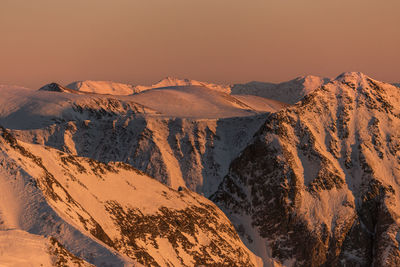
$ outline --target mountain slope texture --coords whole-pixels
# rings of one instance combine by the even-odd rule
[[[374,80],[360,73],[344,73],[336,79],[315,90],[294,106],[270,115],[249,146],[231,164],[229,173],[212,198],[230,217],[248,245],[258,255],[263,256],[267,265],[269,256],[278,260],[286,266],[400,266],[399,238],[400,212],[399,162],[400,93],[398,88]]]
[[[262,98],[257,98],[257,105],[265,104],[267,108],[263,111],[258,108],[252,108],[253,102],[243,102],[228,94],[196,86],[179,86],[150,90],[131,96],[112,96],[88,94],[81,95],[48,91],[37,91],[21,88],[0,88],[0,93],[5,97],[0,99],[0,123],[10,130],[18,139],[28,142],[50,146],[71,154],[92,158],[103,162],[120,161],[127,163],[168,185],[176,189],[181,186],[208,196],[214,193],[222,179],[227,173],[230,162],[237,156],[265,120],[265,114],[286,107],[282,103]],[[169,98],[170,102],[162,101]]]
[[[87,81],[74,83],[66,87],[53,83],[36,90],[9,86],[0,86],[0,129],[0,263],[41,266],[209,266],[400,266],[400,87],[377,81],[361,73],[349,72],[332,79],[306,76],[278,84],[255,82],[225,86],[189,80],[166,78],[151,86],[135,86],[110,82]],[[32,252],[23,257],[24,251]]]
[[[139,262],[146,266],[185,266],[219,264],[234,266],[258,266],[257,259],[243,244],[228,219],[212,202],[187,190],[173,190],[126,164],[114,163],[106,165],[87,158],[79,158],[46,147],[21,143],[12,137],[8,131],[2,128],[0,134],[1,189],[0,208],[1,227],[0,238],[9,238],[11,245],[25,238],[33,248],[28,247],[34,254],[39,248],[43,255],[42,264],[57,263],[57,257],[63,257],[68,260],[88,264],[74,255],[78,255],[86,261],[99,266],[140,266]],[[1,261],[5,255],[18,255],[18,250],[8,247],[0,257]],[[49,236],[48,240],[38,236]]]

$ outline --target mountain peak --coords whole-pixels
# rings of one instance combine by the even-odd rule
[[[312,80],[316,80],[329,79],[324,77],[313,75],[302,75],[297,77],[296,78],[292,80],[295,81],[303,81]]]
[[[278,83],[274,83],[260,82],[254,81],[249,83],[241,84],[235,84],[231,89],[231,93],[234,95],[254,95],[263,97],[275,100],[289,104],[294,104],[301,100],[305,96],[312,92],[316,89],[330,81],[330,79],[322,77],[310,75],[300,76],[289,81]]]
[[[87,80],[85,81],[77,81],[67,85],[67,88],[77,91],[83,92],[100,94],[119,95],[130,95],[134,93],[134,89],[133,85],[121,83],[109,81],[99,81]]]
[[[153,86],[161,87],[174,86],[181,86],[192,85],[193,81],[195,84],[196,82],[199,83],[199,82],[185,78],[185,79],[176,78],[178,77],[167,76],[159,81],[155,84]]]
[[[175,77],[171,76],[167,76],[165,77],[158,82],[158,83],[163,82],[190,82],[191,80],[186,78],[182,79]]]
[[[175,86],[198,86],[205,87],[209,89],[227,93],[229,94],[230,92],[230,86],[228,85],[223,85],[199,81],[185,78],[186,79],[182,79],[170,76],[167,76],[153,85],[147,86],[141,85],[135,86],[135,90],[139,92],[151,89],[155,89],[159,88]]]
[[[362,81],[370,77],[361,72],[344,72],[335,78],[336,81],[347,83],[349,82],[354,84],[358,84]]]
[[[50,83],[46,85],[45,85],[38,90],[40,91],[44,91],[61,92],[66,92],[70,91],[66,88],[57,83],[53,82],[54,83]]]

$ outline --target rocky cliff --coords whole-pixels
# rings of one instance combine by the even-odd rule
[[[231,165],[229,173],[211,199],[225,211],[234,223],[248,246],[258,255],[263,256],[266,265],[272,264],[270,257],[284,265],[293,266],[398,266],[400,262],[399,239],[399,199],[400,195],[399,178],[400,138],[398,134],[400,125],[400,90],[394,86],[376,81],[360,73],[345,73],[337,78],[315,90],[294,106],[270,115],[251,143]]]

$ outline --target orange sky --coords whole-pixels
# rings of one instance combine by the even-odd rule
[[[111,80],[136,84],[148,84],[168,76],[218,82],[242,82],[254,80],[275,82],[288,80],[300,75],[310,74],[333,77],[344,71],[361,71],[377,79],[391,82],[400,81],[400,0],[394,0],[220,0],[34,0],[0,0],[0,84],[17,84],[35,88],[52,81],[65,84],[77,80],[87,79],[98,80]]]

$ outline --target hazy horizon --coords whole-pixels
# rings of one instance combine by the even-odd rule
[[[47,0],[30,1],[22,0],[3,0],[0,4],[0,30],[2,34],[0,45],[0,84],[14,84],[35,88],[54,81],[65,85],[76,80],[107,80],[135,84],[151,84],[167,76],[220,83],[232,83],[253,81],[282,82],[304,75],[335,77],[345,71],[360,71],[376,79],[388,82],[400,82],[400,15],[400,0],[390,0],[378,2],[371,0],[337,1],[328,3],[324,1],[311,0],[297,1],[271,1],[207,0],[195,2],[184,0],[150,0],[146,1],[124,0],[108,1],[104,0],[70,1],[66,2]]]

